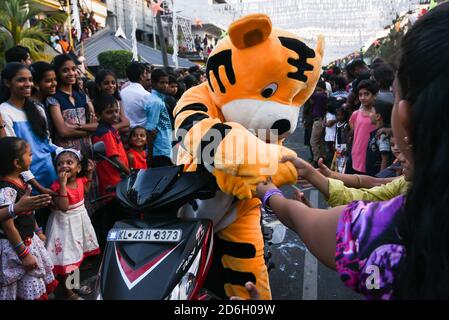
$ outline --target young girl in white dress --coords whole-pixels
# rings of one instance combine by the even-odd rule
[[[58,148],[56,151],[56,157],[55,161],[59,179],[52,184],[51,189],[58,194],[54,199],[55,206],[52,211],[48,221],[47,242],[47,249],[54,263],[54,274],[61,276],[65,280],[60,282],[65,284],[67,276],[79,268],[83,261],[86,257],[96,255],[100,253],[98,243],[93,226],[87,212],[84,202],[84,195],[89,191],[94,167],[93,162],[84,158],[78,150]],[[65,289],[66,297],[71,300],[77,300],[81,299],[73,290],[65,285]]]

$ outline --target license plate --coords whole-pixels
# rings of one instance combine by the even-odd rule
[[[107,241],[112,242],[178,242],[181,240],[182,230],[178,229],[115,229],[111,229],[108,234]]]

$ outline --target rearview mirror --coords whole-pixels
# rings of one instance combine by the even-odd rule
[[[105,145],[103,141],[98,141],[100,142],[96,142],[93,146],[94,156],[94,158],[98,159],[102,159],[104,158],[102,157],[106,156],[106,150]]]

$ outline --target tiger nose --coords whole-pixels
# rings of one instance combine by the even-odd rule
[[[272,131],[274,131],[274,133],[280,136],[281,135],[289,131],[291,127],[290,121],[285,119],[283,119],[275,121],[271,128]]]

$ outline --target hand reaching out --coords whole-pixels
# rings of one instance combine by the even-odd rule
[[[314,170],[314,169],[308,162],[298,157],[287,156],[282,158],[281,162],[286,162],[290,161],[295,167],[298,172],[298,178],[305,177],[307,176],[307,174],[310,170]]]
[[[246,288],[250,296],[250,299],[248,300],[260,300],[260,295],[255,284],[254,283],[249,281],[245,284],[245,288]],[[230,300],[244,300],[243,298],[236,296],[232,296],[231,295]]]
[[[312,204],[310,203],[309,199],[306,198],[304,193],[298,189],[294,188],[294,200],[298,201],[302,203],[311,208],[313,208]]]
[[[319,168],[318,169],[319,172],[326,177],[330,178],[332,176],[332,172],[324,163],[323,158],[320,158],[318,161]]]
[[[31,189],[27,189],[25,195],[21,197],[19,201],[14,205],[14,210],[17,215],[31,214],[33,210],[42,208],[47,206],[51,203],[52,199],[50,195],[46,194],[39,195],[35,196],[31,196]]]
[[[269,179],[265,182],[262,182],[257,185],[256,190],[257,197],[262,200],[266,192],[272,189],[277,189],[276,185],[272,183],[271,179]]]

